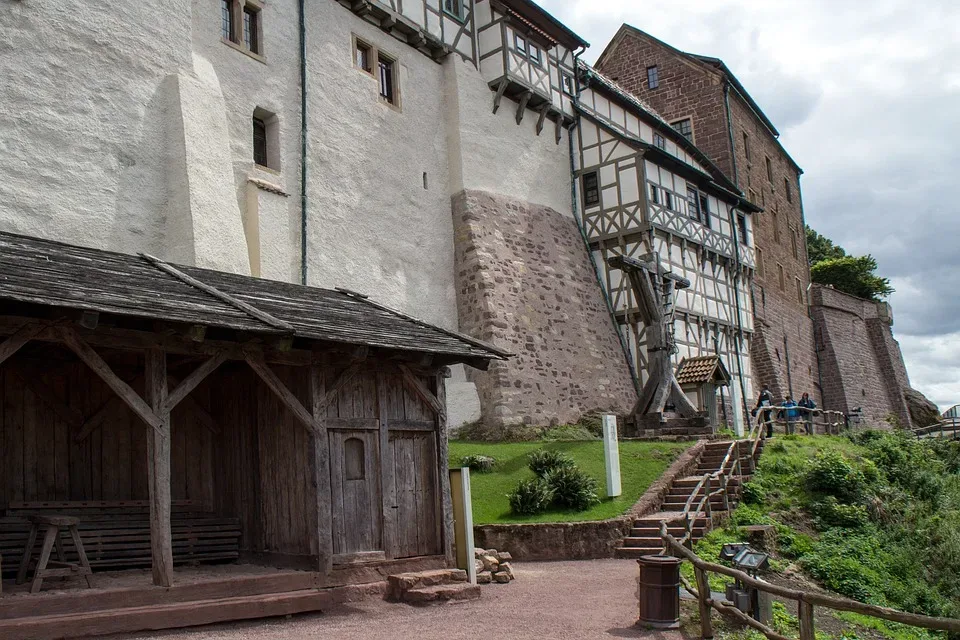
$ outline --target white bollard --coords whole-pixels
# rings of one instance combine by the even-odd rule
[[[730,386],[730,390],[733,419],[733,425],[735,434],[739,438],[744,436],[744,422],[742,397],[738,379],[734,378]]]
[[[607,493],[608,497],[616,497],[622,494],[619,453],[616,415],[603,415],[602,418],[606,474]]]

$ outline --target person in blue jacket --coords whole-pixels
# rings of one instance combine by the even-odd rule
[[[796,423],[800,420],[801,411],[797,404],[790,395],[787,395],[783,404],[782,404],[784,416],[786,420],[786,432],[789,434],[795,434]]]

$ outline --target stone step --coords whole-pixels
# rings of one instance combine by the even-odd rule
[[[403,600],[405,593],[411,590],[420,588],[466,582],[468,578],[466,571],[459,569],[440,569],[391,575],[387,577],[388,584],[387,597],[393,600]]]
[[[663,550],[662,545],[660,545],[655,548],[629,547],[620,547],[616,549],[615,556],[616,558],[625,559],[638,559],[643,556],[648,555],[661,555]]]
[[[438,584],[408,589],[403,595],[403,601],[415,605],[439,604],[445,602],[474,600],[480,598],[481,594],[480,586],[464,582],[457,582],[449,584]]]
[[[646,537],[659,538],[660,532],[659,527],[645,526],[641,527],[633,527],[630,531],[630,537]],[[685,534],[685,528],[681,526],[669,526],[668,533],[675,536]],[[693,531],[695,536],[700,536],[704,535],[706,530],[705,526],[693,526]]]
[[[623,547],[634,547],[653,548],[658,546],[662,547],[662,541],[659,536],[651,537],[637,537],[629,536],[623,539]]]

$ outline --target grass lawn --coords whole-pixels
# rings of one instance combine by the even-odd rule
[[[622,515],[636,502],[643,493],[691,443],[653,442],[619,442],[623,494],[616,498],[606,498],[605,468],[603,441],[579,442],[480,443],[451,441],[449,447],[451,466],[456,466],[463,455],[480,454],[494,457],[498,463],[492,473],[471,473],[474,524],[538,522],[560,522],[598,520]],[[577,512],[554,510],[533,516],[518,516],[511,513],[507,496],[521,479],[533,478],[533,474],[527,466],[527,455],[540,448],[563,451],[573,457],[581,469],[598,480],[602,501],[587,511]]]

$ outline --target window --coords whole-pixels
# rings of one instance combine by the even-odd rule
[[[660,204],[659,188],[653,184],[649,184],[650,195],[650,199],[652,203],[656,204]]]
[[[464,20],[463,0],[443,0],[443,6],[444,12],[462,21]]]
[[[778,214],[775,210],[771,214],[771,221],[774,233],[774,238],[775,242],[780,243],[780,232],[778,220]]]
[[[688,211],[690,217],[698,221],[702,221],[700,206],[700,194],[696,188],[688,186],[687,193],[688,191],[688,200],[689,204]]]
[[[371,62],[371,47],[365,43],[359,40],[355,40],[354,58],[354,62],[357,68],[372,74]]]
[[[527,43],[524,37],[521,36],[515,32],[514,37],[514,41],[515,49],[519,52],[526,54],[527,50]]]
[[[674,202],[673,195],[671,192],[664,190],[664,197],[665,195],[664,201],[665,207],[670,210],[674,210]]]
[[[769,184],[773,184],[773,177],[772,164],[770,158],[766,156],[765,160],[766,166],[766,171]]]
[[[700,195],[700,207],[703,224],[708,228],[711,228],[711,213],[709,203],[709,199],[707,195],[701,192]]]
[[[777,265],[778,269],[779,287],[781,291],[785,291],[785,278],[784,269],[782,265],[778,263]]]
[[[253,151],[254,161],[257,165],[264,166],[268,166],[267,139],[266,123],[260,118],[253,116]]]
[[[692,123],[691,119],[688,118],[672,123],[671,126],[688,140],[693,142]]]
[[[756,254],[756,266],[757,272],[760,277],[764,277],[765,272],[763,258],[763,253],[761,248],[757,247],[755,250]]]
[[[648,89],[656,89],[659,85],[659,75],[657,66],[651,66],[647,68],[647,73]]]
[[[743,244],[749,244],[748,239],[748,230],[746,218],[743,214],[737,214],[738,231],[739,237],[739,242]]]
[[[221,34],[223,39],[233,41],[234,39],[234,29],[233,10],[234,0],[221,0],[221,7],[222,19]]]
[[[598,173],[595,171],[583,175],[583,186],[585,206],[589,207],[599,205],[600,203],[600,193],[599,188]]]
[[[365,477],[365,467],[364,442],[358,438],[348,438],[343,443],[343,471],[345,480],[363,480]]]
[[[528,56],[531,61],[539,65],[542,65],[542,53],[540,47],[529,41],[528,46]]]
[[[786,198],[788,202],[792,203],[792,189],[788,178],[784,176],[784,187]]]
[[[393,105],[397,104],[395,69],[395,61],[386,57],[382,54],[378,54],[379,96],[386,102]]]
[[[743,132],[743,143],[745,156],[748,163],[751,161],[751,157],[748,134],[745,132]]]
[[[795,282],[797,294],[798,304],[804,304],[804,293],[803,289],[802,282],[799,277],[795,278]]]
[[[573,76],[569,74],[561,72],[562,91],[569,96],[575,96],[576,92],[575,84]]]
[[[658,133],[654,133],[653,136],[654,146],[662,150],[666,150],[666,145],[664,137]]]
[[[243,10],[243,35],[244,45],[248,51],[259,54],[261,53],[259,31],[259,23],[260,11],[247,4]]]
[[[791,240],[793,257],[796,259],[799,259],[798,248],[798,233],[797,229],[791,229]]]

